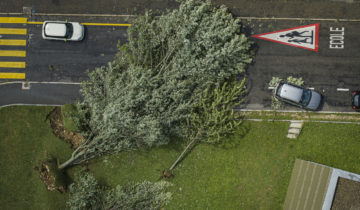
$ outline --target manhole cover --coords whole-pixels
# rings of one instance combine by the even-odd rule
[[[23,7],[23,13],[28,15],[32,14],[32,7]]]

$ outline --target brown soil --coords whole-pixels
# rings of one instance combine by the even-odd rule
[[[56,107],[49,113],[46,119],[49,119],[52,130],[55,136],[59,138],[64,140],[72,145],[72,149],[75,149],[85,141],[84,137],[81,135],[77,133],[70,131],[66,130],[66,129],[63,122],[63,118],[61,113],[61,109],[60,107]]]
[[[76,149],[79,145],[85,141],[84,137],[77,133],[70,131],[66,130],[65,125],[64,127],[63,119],[60,107],[56,107],[47,115],[45,120],[50,120],[50,125],[55,136],[59,138],[64,140],[72,145],[72,149]],[[56,186],[56,177],[54,173],[56,166],[52,166],[53,172],[50,166],[52,158],[48,155],[47,160],[40,160],[40,166],[36,166],[34,169],[39,172],[39,176],[42,181],[46,187],[49,191],[53,191],[57,190],[62,193],[66,192],[65,186]],[[59,165],[53,162],[52,165]]]
[[[50,169],[49,164],[49,159],[47,160],[41,160],[40,163],[40,167],[36,166],[34,169],[39,172],[39,176],[41,180],[45,185],[47,189],[47,190],[52,191],[58,190],[59,192],[64,193],[66,192],[66,190],[64,186],[56,186],[56,180],[55,175],[53,175]]]
[[[345,210],[343,209],[350,210],[359,210],[360,208],[360,182],[358,182],[343,178],[339,178],[332,206],[331,210]]]

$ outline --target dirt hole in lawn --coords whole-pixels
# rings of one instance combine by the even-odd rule
[[[40,160],[39,163],[34,169],[39,173],[39,177],[49,191],[58,191],[62,193],[66,193],[66,187],[71,181],[65,171],[58,170],[58,164],[57,159],[48,154],[46,160]],[[83,136],[75,132],[67,130],[64,125],[63,119],[60,107],[56,107],[47,115],[45,121],[49,119],[52,130],[54,135],[70,144],[72,149],[75,149],[81,145],[85,140]]]
[[[71,144],[71,149],[75,149],[85,141],[84,137],[81,135],[75,132],[67,130],[64,125],[63,119],[60,107],[56,107],[50,112],[46,118],[50,120],[50,124],[54,135],[61,139],[62,139]]]
[[[61,193],[65,193],[67,191],[66,186],[69,186],[68,185],[70,181],[68,177],[64,171],[59,171],[57,168],[57,164],[56,159],[52,157],[48,154],[46,159],[44,160],[40,160],[38,165],[33,168],[39,173],[39,177],[41,181],[45,184],[47,190],[52,191],[57,191]]]

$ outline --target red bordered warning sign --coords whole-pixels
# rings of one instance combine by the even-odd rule
[[[278,31],[260,34],[254,35],[252,37],[266,40],[279,43],[288,45],[318,52],[319,25],[319,23],[309,25],[292,28]]]

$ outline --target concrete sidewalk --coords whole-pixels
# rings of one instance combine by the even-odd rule
[[[254,0],[250,1],[246,0],[212,0],[217,5],[225,4],[236,17],[266,17],[289,18],[321,18],[344,19],[360,19],[360,0],[314,0],[310,1],[298,0]],[[23,13],[23,7],[31,7],[34,13],[87,14],[113,14],[130,15],[143,14],[146,9],[164,11],[170,9],[178,8],[178,3],[174,0],[130,0],[126,1],[114,0],[77,0],[76,2],[69,0],[50,0],[2,0],[0,3],[0,13]]]

